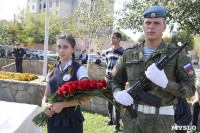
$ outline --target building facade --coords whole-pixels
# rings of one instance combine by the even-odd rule
[[[77,7],[78,9],[79,1],[80,0],[48,0],[49,2],[49,12],[52,13],[56,14],[57,15],[61,17],[59,18],[65,18],[72,15],[72,14],[76,9]],[[47,7],[46,0],[27,0],[27,10],[29,13],[38,14],[36,13],[41,13],[46,11],[46,5]]]

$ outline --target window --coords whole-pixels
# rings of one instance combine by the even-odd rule
[[[46,8],[46,4],[45,5],[44,3],[43,8]]]
[[[56,15],[58,15],[58,11],[56,11]]]
[[[32,10],[34,10],[34,4],[32,7]]]
[[[39,9],[41,10],[42,5],[40,3]]]
[[[49,7],[51,8],[52,7],[52,3],[49,3]]]

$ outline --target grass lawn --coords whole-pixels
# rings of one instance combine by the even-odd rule
[[[85,119],[84,123],[83,124],[83,128],[84,128],[83,132],[86,133],[113,133],[113,130],[114,126],[101,126],[108,121],[108,117],[100,114],[94,113],[83,111],[82,112]],[[47,129],[46,126],[42,128],[42,133],[47,133]],[[120,119],[120,124],[123,125],[121,121]],[[122,126],[119,128],[122,130]],[[123,132],[121,131],[117,133],[121,133]],[[187,133],[190,133],[188,130]],[[197,133],[199,133],[198,131]]]
[[[113,131],[114,126],[101,126],[109,120],[108,117],[101,114],[87,112],[85,111],[82,112],[85,119],[84,123],[83,124],[84,131],[82,132],[87,133],[112,133]],[[42,128],[42,133],[47,133],[47,129],[46,126]],[[122,125],[122,123],[120,120],[120,124]],[[122,133],[120,132],[122,131],[118,132],[118,133]],[[40,109],[41,111],[41,106]]]
[[[112,133],[113,131],[114,126],[101,126],[109,120],[107,116],[104,116],[100,114],[87,112],[83,111],[84,119],[85,117],[84,126],[84,131],[82,132],[87,133]],[[123,124],[120,121],[121,125]],[[121,133],[120,131],[119,133]]]

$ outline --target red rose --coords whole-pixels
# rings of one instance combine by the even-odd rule
[[[96,82],[92,82],[90,85],[93,89],[96,88],[97,88],[97,83]]]
[[[70,88],[69,86],[68,91],[69,89],[69,93],[76,93],[76,89],[74,88]]]
[[[78,83],[78,89],[80,90],[84,90],[83,83],[84,82],[80,81]]]
[[[73,82],[67,82],[67,86],[70,88],[75,88],[73,86]]]
[[[98,89],[102,89],[104,87],[102,83],[99,83],[98,85]]]
[[[74,88],[78,88],[78,81],[74,81],[73,83],[72,81],[72,85]]]
[[[93,82],[91,83],[96,82],[97,82],[97,81],[93,79],[89,82]]]
[[[106,80],[104,79],[102,79],[102,83],[105,88],[107,85]]]
[[[60,97],[64,97],[64,95],[61,90],[58,90],[58,94]]]
[[[88,81],[84,81],[83,86],[84,90],[90,90],[91,88],[90,87],[90,83]]]
[[[60,91],[64,94],[68,93],[68,87],[64,86],[62,86],[61,88],[60,86]]]
[[[101,80],[97,80],[98,85],[100,82],[101,84]]]
[[[85,80],[86,84],[90,84],[90,80]]]
[[[88,86],[87,90],[93,90],[94,87],[90,84],[88,84]]]

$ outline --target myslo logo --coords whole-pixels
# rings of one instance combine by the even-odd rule
[[[172,130],[196,130],[196,126],[183,126],[179,125],[181,126],[177,125],[172,125],[171,131]]]

